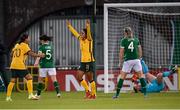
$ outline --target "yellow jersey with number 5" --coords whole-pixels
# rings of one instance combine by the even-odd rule
[[[19,43],[21,44],[16,44],[12,50],[12,61],[11,62],[10,69],[14,69],[25,70],[26,68],[25,62],[26,62],[27,57],[27,53],[31,50],[28,44],[24,43]]]

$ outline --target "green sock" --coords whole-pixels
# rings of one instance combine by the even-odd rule
[[[42,87],[43,89],[43,84],[42,83],[38,83],[37,90],[37,95],[39,96],[41,93]]]
[[[54,87],[58,95],[59,91],[60,93],[59,89],[59,85],[57,81],[54,82]]]
[[[144,94],[145,96],[146,94],[146,82],[144,78],[140,78],[141,88],[142,86],[142,91]]]
[[[119,96],[120,91],[123,85],[123,81],[125,81],[123,79],[119,79],[118,86],[117,84],[116,96]]]

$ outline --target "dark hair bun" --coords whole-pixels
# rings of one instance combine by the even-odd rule
[[[23,34],[20,38],[20,42],[19,43],[23,42],[30,36],[27,34]]]
[[[42,37],[41,35],[39,39],[42,40],[47,41],[51,41],[51,37],[50,37],[46,35],[42,35]]]
[[[131,33],[132,31],[133,30],[129,27],[125,27],[124,30],[125,33]]]

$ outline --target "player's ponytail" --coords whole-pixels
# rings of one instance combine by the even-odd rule
[[[131,27],[125,27],[124,30],[124,32],[128,34],[128,35],[132,33],[132,31]]]
[[[87,37],[87,29],[85,28],[84,27],[83,31]]]
[[[19,44],[25,41],[29,36],[28,34],[23,34],[20,39]]]

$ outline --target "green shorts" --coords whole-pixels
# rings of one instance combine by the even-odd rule
[[[12,78],[23,78],[28,74],[29,74],[28,70],[23,70],[11,69],[12,74]]]
[[[81,62],[80,65],[79,71],[80,70],[84,72],[93,72],[94,73],[95,66],[95,62],[86,62],[88,63],[84,62]]]

